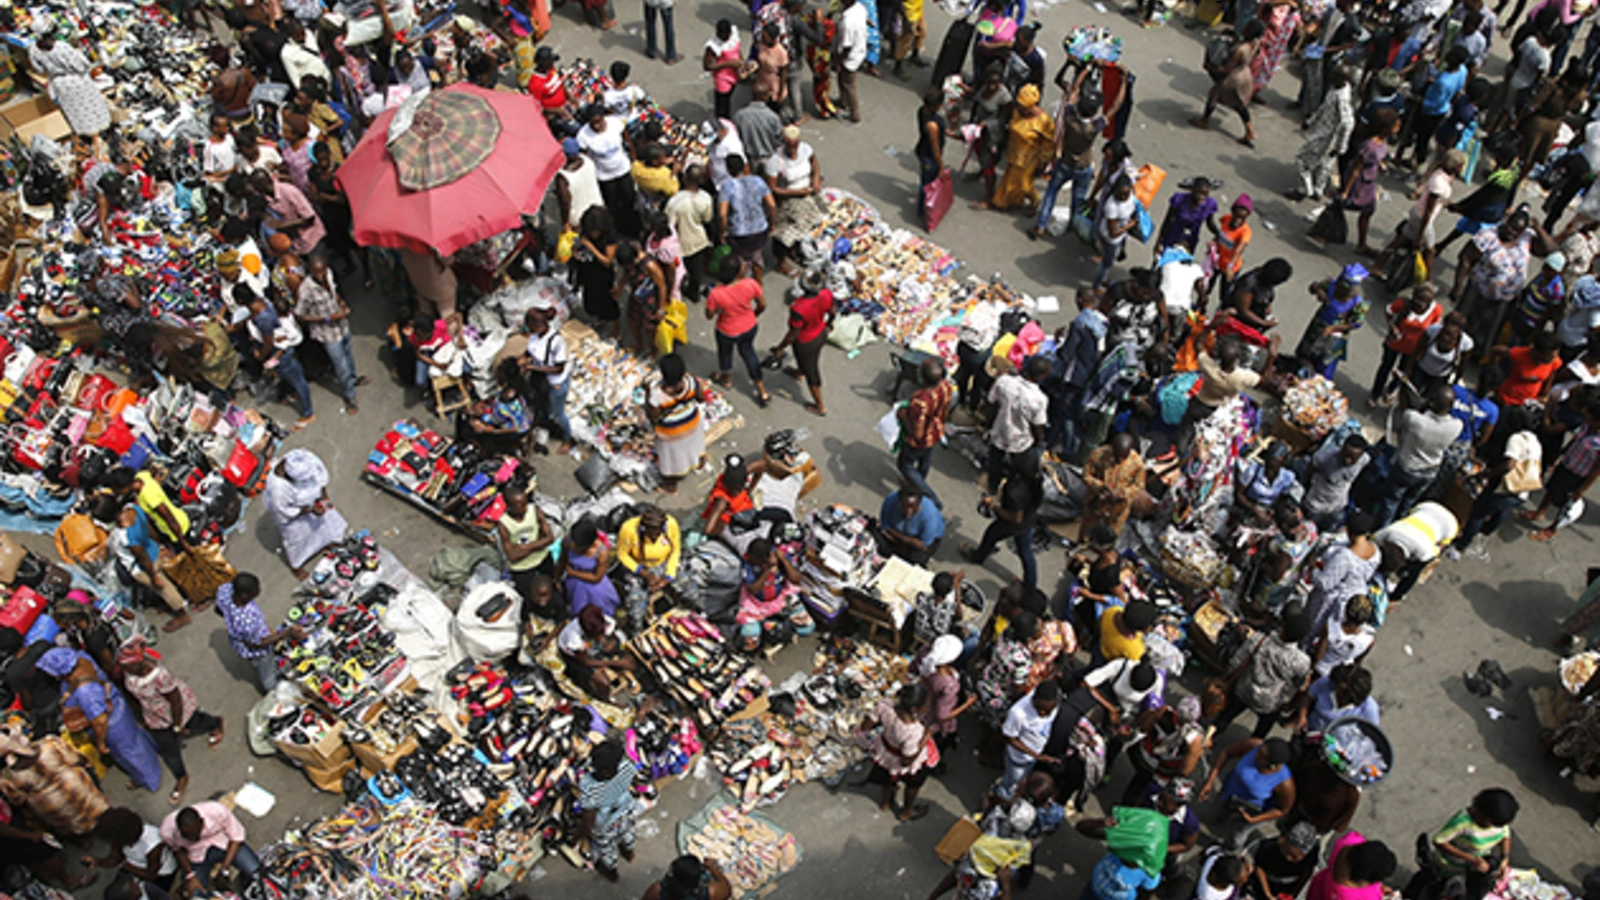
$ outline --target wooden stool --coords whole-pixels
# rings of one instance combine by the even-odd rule
[[[430,379],[435,401],[435,414],[442,418],[447,418],[451,412],[470,406],[471,400],[470,392],[461,378],[456,376],[441,376]],[[456,393],[456,399],[451,400],[446,399],[453,389]]]

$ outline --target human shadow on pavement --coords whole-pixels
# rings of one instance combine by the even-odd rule
[[[1459,585],[1459,592],[1472,606],[1475,613],[1484,623],[1534,647],[1547,647],[1559,629],[1559,623],[1573,611],[1573,599],[1566,587],[1551,581],[1516,580],[1493,585],[1479,581]],[[1507,529],[1503,525],[1500,533],[1505,534]]]
[[[881,443],[875,446],[861,441],[846,442],[833,435],[823,437],[822,443],[826,458],[826,467],[832,480],[843,488],[858,488],[870,492],[872,496],[880,498],[898,488],[898,477],[890,477],[893,473],[874,463],[884,454]]]

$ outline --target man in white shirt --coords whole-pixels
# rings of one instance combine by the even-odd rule
[[[307,46],[305,28],[297,19],[285,19],[284,30],[288,39],[280,52],[280,57],[291,84],[298,90],[305,75],[318,75],[327,85],[332,83],[331,73],[320,55]]]
[[[563,454],[569,453],[573,447],[570,425],[565,409],[570,380],[568,347],[564,339],[554,327],[555,309],[549,298],[542,297],[536,300],[526,315],[525,321],[529,336],[525,359],[521,362],[524,371],[545,376],[548,385],[546,411],[548,427],[559,433],[561,443],[557,452]]]
[[[986,468],[989,477],[988,488],[990,492],[998,491],[1006,474],[1014,465],[1014,458],[1040,449],[1048,419],[1048,400],[1039,385],[1050,374],[1051,364],[1046,357],[1034,356],[1025,361],[1022,375],[1007,371],[999,376],[989,390],[988,400],[996,409],[989,437],[989,453]]]
[[[1002,726],[1002,733],[1007,743],[1004,759],[1004,774],[994,790],[1000,800],[1008,800],[1037,763],[1054,764],[1058,760],[1043,753],[1058,711],[1060,697],[1059,686],[1054,681],[1046,681],[1011,705]]]
[[[848,112],[846,118],[853,123],[861,123],[856,83],[856,74],[865,62],[868,48],[868,15],[864,6],[857,0],[843,0],[844,9],[840,17],[834,58],[840,84],[841,104]]]

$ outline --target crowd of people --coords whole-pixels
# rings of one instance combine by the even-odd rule
[[[1481,557],[1511,511],[1542,542],[1573,521],[1600,471],[1600,196],[1586,193],[1600,165],[1598,26],[1574,53],[1585,11],[1563,0],[1513,10],[1435,0],[1232,0],[1203,60],[1213,84],[1193,125],[1208,129],[1219,106],[1237,115],[1253,148],[1267,87],[1293,56],[1304,66],[1290,114],[1304,121],[1291,200],[1319,222],[1356,212],[1355,262],[1307,274],[1252,250],[1254,200],[1205,174],[1183,179],[1156,215],[1160,183],[1130,143],[1132,60],[1096,66],[1070,57],[1050,77],[1039,26],[1008,0],[976,0],[976,39],[939,63],[915,113],[919,197],[948,173],[952,138],[977,156],[985,210],[1025,212],[1031,241],[1083,239],[1097,259],[1070,320],[1030,354],[996,352],[1022,325],[968,312],[953,359],[927,358],[895,419],[897,490],[865,507],[878,551],[935,573],[916,610],[914,675],[871,714],[871,777],[884,808],[906,822],[928,814],[920,790],[951,767],[960,735],[998,772],[978,820],[982,836],[934,891],[973,900],[1008,897],[1033,877],[1029,851],[1129,768],[1119,805],[1155,811],[1171,825],[1159,866],[1118,855],[1116,818],[1078,818],[1076,831],[1109,847],[1081,887],[1085,900],[1134,900],[1162,886],[1204,900],[1381,897],[1400,864],[1385,841],[1349,829],[1362,796],[1317,749],[1333,722],[1381,720],[1370,669],[1384,617],[1440,558]],[[337,169],[380,113],[457,82],[529,93],[561,144],[549,212],[525,226],[526,265],[506,267],[506,280],[555,273],[569,280],[586,323],[655,364],[642,396],[664,495],[707,466],[706,382],[731,389],[736,355],[757,406],[772,403],[769,372],[794,380],[805,410],[826,418],[822,356],[848,285],[810,247],[825,218],[823,156],[800,129],[810,120],[862,121],[858,75],[904,78],[927,66],[925,0],[750,0],[750,23],[716,20],[701,57],[712,112],[686,146],[672,141],[622,60],[596,90],[569,91],[544,0],[504,0],[483,22],[463,15],[425,41],[395,32],[356,47],[320,3],[241,4],[212,23],[210,114],[197,154],[224,308],[203,330],[178,326],[147,309],[151,289],[86,252],[70,263],[96,301],[104,338],[143,384],[173,378],[221,400],[244,388],[291,404],[299,431],[316,421],[309,381],[325,375],[353,416],[361,387],[342,280],[394,302],[390,375],[404,387],[463,375],[464,309],[498,285],[448,258],[356,245]],[[222,742],[225,722],[142,641],[87,613],[94,599],[77,590],[51,610],[62,636],[32,643],[0,627],[4,682],[35,735],[0,730],[0,857],[74,890],[109,868],[108,900],[210,891],[214,870],[249,879],[260,864],[237,817],[217,802],[187,803],[186,738]],[[678,577],[693,533],[729,544],[741,560],[729,640],[748,655],[817,630],[792,539],[797,497],[777,486],[808,478],[770,453],[725,456],[698,516],[683,520],[647,502],[610,533],[589,518],[560,530],[520,487],[507,490],[495,533],[530,652],[552,641],[567,678],[601,703],[628,693],[640,673],[625,647]],[[1304,376],[1334,379],[1372,310],[1383,347],[1365,408],[1391,410],[1390,437],[1371,441],[1354,420],[1316,441],[1260,440],[1218,474],[1230,497],[1204,536],[1238,572],[1239,632],[1201,693],[1181,687],[1160,651],[1162,611],[1141,588],[1124,551],[1150,548],[1142,531],[1171,518],[1175,471],[1245,404]],[[269,627],[257,574],[232,572],[199,597],[172,584],[158,563],[192,549],[189,516],[148,471],[116,468],[87,499],[123,587],[166,606],[175,631],[214,603],[232,650],[268,693],[280,677],[272,649],[303,634]],[[567,407],[573,360],[556,303],[540,297],[522,323],[526,349],[496,361],[490,391],[456,413],[456,436],[491,453],[570,452],[576,439]],[[111,115],[81,53],[43,28],[29,53],[78,138],[81,237],[90,246],[113,241],[112,216],[151,177],[144,154],[107,135]],[[1507,869],[1517,800],[1492,786],[1475,794],[1422,844],[1407,898],[1481,900]],[[350,529],[328,496],[329,472],[316,454],[295,449],[273,464],[262,495],[296,577]],[[610,742],[594,752],[578,786],[595,867],[612,881],[633,850],[633,764]],[[948,509],[930,472],[958,428],[982,436],[981,537],[946,542]],[[944,565],[953,555],[984,568],[1007,543],[1018,562],[988,622],[963,627],[956,613],[971,573]],[[108,761],[149,792],[171,771],[173,812],[157,825],[110,803],[98,784]],[[726,898],[732,890],[716,863],[683,856],[645,897]],[[1079,485],[1076,537],[1064,561],[1051,561],[1040,513],[1065,473]],[[672,0],[644,0],[647,57],[680,63]],[[1408,181],[1410,212],[1389,240],[1371,241],[1370,223],[1397,169]],[[696,376],[684,354],[694,304],[712,325],[716,367]],[[786,279],[782,336],[757,346],[772,272]],[[76,877],[51,834],[106,845]],[[1294,303],[1315,312],[1286,346],[1277,312]],[[584,21],[607,31],[617,23],[611,1],[581,0]],[[1490,53],[1505,34],[1512,58],[1496,83]],[[1129,11],[1152,27],[1165,18],[1152,2]],[[282,103],[258,103],[264,85],[283,85]],[[1122,266],[1144,243],[1150,264]],[[1542,217],[1521,198],[1543,192]],[[1248,712],[1249,738],[1229,733]]]

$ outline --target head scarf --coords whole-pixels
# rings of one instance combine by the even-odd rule
[[[8,724],[0,728],[0,757],[8,767],[14,765],[19,758],[37,758],[38,752],[16,724]]]
[[[1565,269],[1567,261],[1565,255],[1558,251],[1547,256],[1544,260],[1544,265],[1559,272]]]
[[[931,675],[940,665],[947,665],[955,661],[960,655],[963,648],[963,641],[958,636],[946,634],[936,638],[923,660],[923,676]]]
[[[1016,101],[1019,107],[1027,107],[1036,106],[1040,101],[1041,96],[1038,86],[1031,84],[1027,84],[1022,87],[1017,94]]]
[[[1197,723],[1200,719],[1202,714],[1202,704],[1198,697],[1191,695],[1180,698],[1175,708],[1179,722],[1185,724]]]
[[[283,463],[283,471],[289,484],[287,500],[291,505],[301,507],[308,506],[316,502],[329,481],[329,475],[322,461],[311,451],[298,447],[285,455]]]
[[[53,677],[62,678],[69,674],[77,664],[78,658],[78,652],[70,649],[58,647],[45,652],[39,659],[36,665],[37,669]]]
[[[1234,200],[1232,206],[1242,208],[1252,212],[1254,211],[1253,202],[1247,193],[1241,192]]]
[[[152,650],[141,636],[135,636],[123,644],[116,657],[118,665],[125,668],[138,664],[146,659],[159,660],[160,656]]]
[[[216,254],[216,266],[218,271],[224,278],[233,279],[240,275],[242,268],[240,253],[234,249],[228,249]]]
[[[1025,836],[1035,823],[1037,816],[1037,811],[1032,803],[1026,800],[1017,800],[1011,807],[1009,815],[1009,824],[1015,836]]]
[[[785,140],[799,140],[801,136],[801,129],[795,125],[788,125],[783,128],[781,132],[781,137]]]

